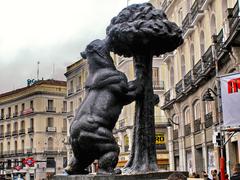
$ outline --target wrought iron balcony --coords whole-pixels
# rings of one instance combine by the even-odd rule
[[[7,114],[6,117],[6,119],[10,119],[11,115],[9,114]]]
[[[0,138],[4,138],[4,133],[2,131],[0,134]]]
[[[214,36],[214,38],[216,42],[215,48],[217,56],[218,58],[220,54],[221,54],[223,45],[223,29],[221,29],[221,31],[217,34],[219,35]]]
[[[189,136],[191,133],[191,124],[189,123],[190,124],[186,124],[184,127],[184,132],[185,136]]]
[[[74,89],[72,88],[68,90],[68,96],[73,94],[74,93]]]
[[[56,112],[56,107],[49,106],[47,107],[46,108],[46,112]]]
[[[202,63],[200,59],[194,66],[193,68],[193,72],[194,82],[198,80],[199,80],[200,76],[201,78],[202,70]]]
[[[5,134],[5,137],[7,137],[11,136],[11,132],[9,131],[8,130]]]
[[[234,7],[231,11],[229,17],[230,17],[229,20],[229,24],[230,32],[233,33],[231,32],[235,31],[236,27],[239,26],[239,14],[238,16],[239,12],[239,7],[238,2],[237,2]]]
[[[194,120],[194,132],[199,132],[201,129],[201,118],[197,118],[199,119]]]
[[[14,112],[13,115],[13,117],[17,117],[18,116],[18,112]]]
[[[34,128],[33,127],[29,127],[31,128],[28,128],[28,132],[29,134],[34,132]]]
[[[165,100],[164,104],[167,104],[170,100],[170,90],[169,90],[164,94]]]
[[[153,81],[153,89],[156,90],[164,90],[164,81]]]
[[[194,22],[198,22],[196,21],[203,15],[203,11],[201,9],[201,3],[200,5],[199,0],[195,0],[191,8],[191,14],[192,22],[195,24]],[[201,14],[201,16],[197,16],[200,15]]]
[[[192,20],[191,13],[188,13],[182,22],[182,27],[183,35],[187,36],[186,35],[189,28],[194,28],[190,25],[192,24]]]
[[[176,93],[176,96],[179,96],[183,91],[183,80],[180,80],[176,85],[175,89]]]
[[[174,129],[176,130],[173,130],[173,140],[178,139],[178,129]]]
[[[214,62],[212,51],[212,46],[210,46],[207,50],[202,57],[203,66],[204,70],[205,71],[213,66]]]
[[[19,131],[19,135],[21,135],[25,134],[25,129],[20,129]]]
[[[191,87],[192,83],[192,71],[190,70],[184,77],[184,88],[187,89],[190,87]]]
[[[18,130],[14,130],[12,133],[13,137],[14,136],[18,135]]]
[[[205,128],[208,128],[212,126],[213,124],[213,119],[212,112],[211,112],[205,115]]]
[[[46,132],[56,132],[56,127],[47,127],[46,130]]]

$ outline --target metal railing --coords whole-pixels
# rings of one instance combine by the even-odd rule
[[[25,134],[25,129],[20,129],[19,131],[19,135],[24,134]]]
[[[182,22],[182,29],[184,35],[188,29],[191,25],[192,21],[191,13],[188,13]]]
[[[184,127],[184,132],[185,136],[187,136],[191,134],[191,124],[189,123],[190,124],[186,124]]]
[[[34,132],[34,128],[33,127],[29,127],[31,128],[28,128],[28,133],[33,133]]]
[[[203,67],[204,67],[204,71],[209,68],[214,64],[214,61],[212,51],[212,46],[209,46],[209,47],[202,57]]]
[[[197,118],[199,119],[195,119],[194,122],[194,132],[199,132],[201,129],[201,118]]]
[[[205,128],[208,128],[212,126],[213,124],[213,119],[212,112],[211,112],[207,114],[205,114]]]
[[[184,77],[184,88],[186,89],[192,85],[192,70],[190,70]]]
[[[176,96],[179,96],[183,91],[183,80],[180,80],[176,85],[175,89],[176,93]]]

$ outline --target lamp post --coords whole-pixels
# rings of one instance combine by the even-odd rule
[[[214,35],[212,37],[212,42],[213,42],[212,46],[212,50],[213,60],[215,64],[215,68],[216,76],[215,74],[216,80],[216,86],[217,92],[214,91],[210,88],[209,87],[207,91],[203,96],[203,101],[214,101],[214,99],[211,94],[211,91],[217,98],[217,102],[218,110],[217,115],[219,123],[219,124],[222,123],[222,115],[221,102],[220,85],[220,81],[218,63],[217,54],[216,49],[217,37],[218,36]],[[221,179],[224,180],[225,178],[225,167],[224,152],[224,141],[221,129],[221,125],[220,128],[220,161],[220,171]]]

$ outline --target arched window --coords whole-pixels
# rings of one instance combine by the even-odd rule
[[[0,153],[2,156],[3,152],[3,143],[0,143]]]
[[[170,72],[170,83],[171,87],[174,87],[174,69],[175,68],[171,67]]]
[[[194,48],[194,46],[195,45],[191,44],[190,49],[190,56],[192,68],[194,66],[195,62]]]
[[[179,128],[179,124],[178,126],[179,122],[179,119],[177,115],[174,115],[173,118],[173,123],[174,121],[173,126],[173,130],[175,130]]]
[[[21,148],[23,151],[25,147],[25,143],[23,139],[21,142]]]
[[[185,76],[186,72],[185,62],[185,58],[183,54],[181,57],[181,72],[182,78]]]
[[[7,145],[7,151],[10,152],[10,142],[8,142]]]
[[[129,149],[129,140],[128,135],[124,135],[124,150],[126,153]]]
[[[205,32],[201,31],[200,36],[200,48],[201,56],[204,54],[205,50],[205,40],[204,33]]]
[[[18,145],[17,141],[14,142],[14,147],[15,153],[17,153]]]
[[[53,150],[53,139],[54,138],[50,137],[48,139],[48,150]]]
[[[201,109],[199,100],[195,101],[195,102],[193,106],[194,114],[194,120],[196,120],[200,118],[201,116],[200,112],[201,114]]]
[[[191,120],[190,119],[190,109],[188,106],[186,109],[185,107],[184,114],[184,121],[185,125],[190,124]]]
[[[14,131],[17,131],[18,129],[18,122],[15,122],[14,125]]]
[[[178,12],[178,21],[179,23],[177,24],[182,25],[183,17],[183,12],[181,7]]]
[[[212,105],[211,101],[205,101],[205,114],[211,113],[212,111]]]
[[[30,141],[30,147],[32,150],[34,146],[33,142],[33,138],[31,138]]]
[[[217,34],[216,25],[216,19],[214,13],[211,18],[211,29],[210,27],[211,31],[211,35]]]
[[[25,122],[23,121],[21,121],[21,129],[25,129]]]

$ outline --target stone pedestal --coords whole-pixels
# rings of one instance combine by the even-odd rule
[[[165,172],[159,172],[142,174],[132,175],[73,175],[69,176],[63,175],[57,175],[53,178],[56,180],[165,180],[167,179],[169,175],[173,173],[173,171],[167,171]],[[182,173],[186,176],[188,177],[188,172],[180,172]]]

